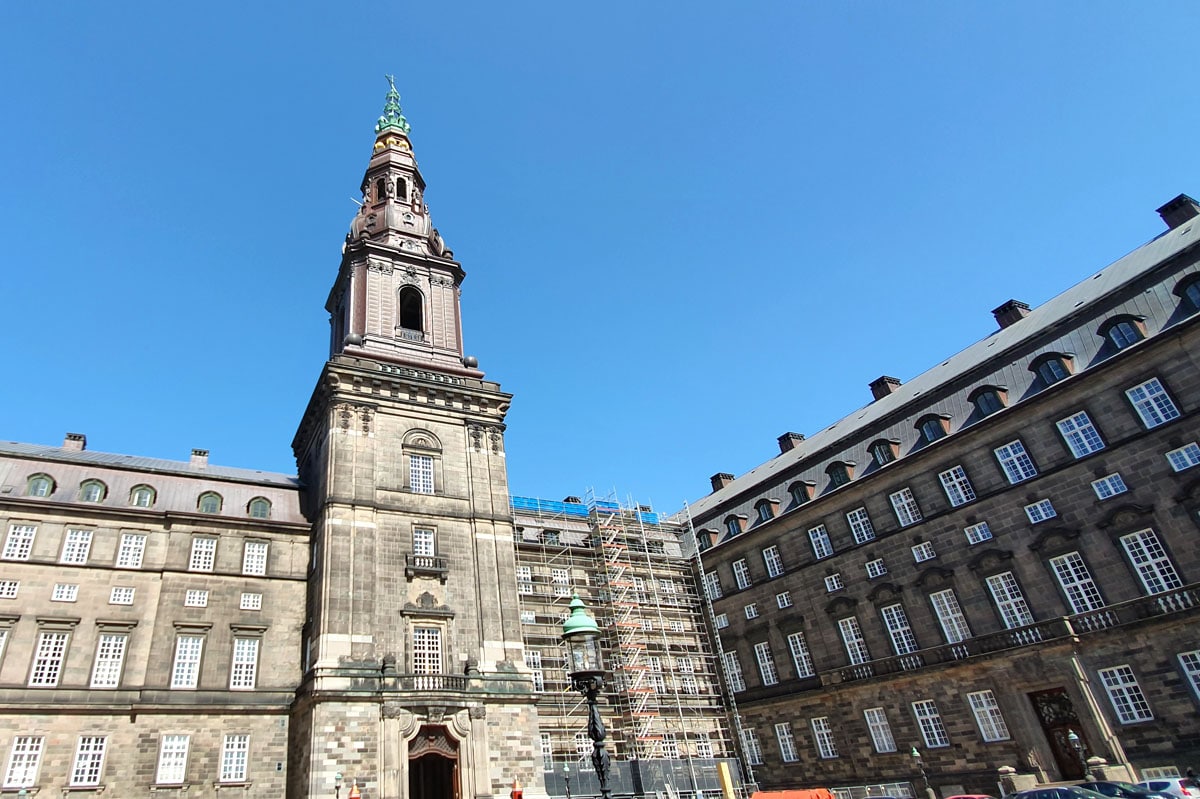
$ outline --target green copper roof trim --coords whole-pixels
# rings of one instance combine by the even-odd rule
[[[394,84],[394,76],[386,75],[389,85],[389,90],[386,96],[384,112],[379,118],[375,126],[375,131],[378,135],[386,130],[396,130],[407,135],[410,130],[410,126],[403,114],[400,105],[400,96]]]

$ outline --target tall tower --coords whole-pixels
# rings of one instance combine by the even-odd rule
[[[506,796],[515,779],[533,794],[542,794],[536,711],[529,670],[524,665],[515,576],[515,553],[504,453],[504,417],[511,399],[463,354],[459,296],[465,273],[432,225],[399,96],[389,76],[390,89],[362,186],[363,205],[351,224],[327,307],[331,315],[330,354],[293,442],[312,531],[307,617],[303,633],[304,677],[292,716],[289,797],[329,796],[340,773],[347,791],[354,780],[370,798],[477,799]]]

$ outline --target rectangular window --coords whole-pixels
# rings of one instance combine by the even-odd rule
[[[1139,532],[1121,537],[1121,543],[1137,572],[1146,593],[1152,595],[1179,588],[1183,584],[1166,552],[1153,529],[1147,529]]]
[[[1090,484],[1099,500],[1104,500],[1128,491],[1127,487],[1119,473],[1114,473],[1094,481]]]
[[[776,595],[777,605],[779,609],[784,609],[793,605],[793,601],[790,594],[790,591],[784,591]]]
[[[1010,734],[993,692],[988,690],[968,694],[967,698],[984,742],[993,742],[1006,740],[1010,739]]]
[[[190,740],[189,735],[163,735],[161,739],[158,763],[155,782],[160,785],[182,784],[185,780],[187,759]]]
[[[13,580],[0,580],[0,599],[16,599],[18,595],[19,581]]]
[[[855,542],[860,544],[875,539],[875,532],[867,510],[863,506],[846,513],[846,518],[853,536]]]
[[[66,564],[86,564],[88,560],[93,533],[89,530],[68,529],[64,541],[60,562]]]
[[[35,786],[40,762],[44,746],[44,736],[18,736],[14,738],[6,771],[3,787],[8,788],[25,788]]]
[[[122,534],[115,564],[116,568],[136,569],[141,568],[146,544],[146,536],[142,534],[127,534]]]
[[[516,572],[518,587],[518,593],[522,595],[532,595],[534,592],[532,577],[531,567],[527,566],[516,566]]]
[[[1057,422],[1057,426],[1074,457],[1079,458],[1103,449],[1106,445],[1085,411],[1081,411],[1067,418]]]
[[[268,542],[248,541],[244,545],[243,568],[243,575],[266,575]]]
[[[553,748],[551,736],[549,733],[540,733],[540,750],[543,767],[542,771],[554,771]]]
[[[171,689],[193,689],[197,687],[204,641],[204,637],[200,635],[179,635],[176,639],[176,645],[172,672]]]
[[[992,532],[986,522],[981,522],[964,528],[964,534],[965,534],[969,545],[974,545],[993,538]]]
[[[787,641],[797,678],[807,678],[815,675],[815,667],[804,634],[799,631],[788,635]]]
[[[520,619],[523,624],[531,624],[536,623],[536,613],[532,610],[522,610],[520,614]]]
[[[685,626],[683,622],[678,620],[672,620],[668,622],[668,626],[671,632],[677,633],[681,633],[685,631]]]
[[[995,449],[995,454],[1006,477],[1011,484],[1015,484],[1036,476],[1038,472],[1022,443],[1019,439]]]
[[[761,642],[754,645],[755,654],[763,686],[775,685],[779,682],[777,672],[770,649],[769,642]]]
[[[209,591],[200,589],[188,589],[185,594],[184,607],[196,607],[200,608],[207,607],[208,603]]]
[[[762,555],[767,572],[769,578],[774,578],[784,574],[784,568],[778,546],[770,546],[762,551]]]
[[[760,615],[756,603],[750,603],[744,606],[744,612],[746,619],[752,619],[756,618]]]
[[[665,733],[662,742],[662,756],[667,759],[678,759],[680,752],[677,737],[675,733]]]
[[[1184,446],[1166,453],[1166,457],[1173,471],[1179,472],[1195,466],[1200,465],[1200,445],[1196,442],[1192,442]]]
[[[914,558],[914,562],[918,563],[927,561],[936,558],[936,553],[933,544],[927,541],[914,545],[911,549]]]
[[[28,684],[32,687],[52,687],[57,686],[64,661],[69,638],[69,632],[47,632],[40,632]]]
[[[217,539],[202,537],[193,538],[189,563],[189,571],[210,572],[214,570]]]
[[[811,725],[818,754],[821,759],[830,759],[837,758],[839,754],[833,736],[828,717],[819,717],[811,719]]]
[[[922,520],[922,514],[910,489],[906,487],[889,495],[890,500],[901,527],[914,524]]]
[[[715,626],[718,630],[727,628],[729,626],[728,613],[722,613],[717,615],[716,615],[714,620]]]
[[[79,586],[75,584],[55,584],[52,592],[51,601],[64,602],[75,602],[77,599]]]
[[[262,609],[263,594],[259,593],[246,592],[241,594],[239,608],[242,610],[248,610],[257,611]]]
[[[941,591],[930,594],[930,599],[948,644],[958,643],[972,636],[970,629],[952,588]]]
[[[1191,651],[1179,653],[1177,657],[1190,686],[1198,699],[1200,699],[1200,650],[1193,650]]]
[[[1043,499],[1025,506],[1024,509],[1031,523],[1039,523],[1055,517],[1057,514],[1050,500],[1048,499]]]
[[[115,688],[119,687],[122,670],[123,660],[128,640],[128,635],[124,633],[100,633],[96,656],[91,677],[90,687],[95,689],[102,688]]]
[[[109,604],[118,605],[132,605],[134,602],[135,588],[127,586],[113,586],[110,591]]]
[[[830,556],[834,553],[831,544],[825,525],[822,524],[809,529],[808,533],[814,554],[815,558],[819,560]]]
[[[434,494],[434,469],[432,455],[410,455],[410,486],[413,493]]]
[[[933,700],[922,700],[912,704],[912,708],[927,748],[937,748],[949,746],[949,739],[940,714]]]
[[[868,662],[871,658],[856,616],[849,616],[838,621],[839,630],[851,665],[856,665]]]
[[[701,733],[696,742],[696,749],[697,757],[703,759],[713,759],[715,756],[715,751],[710,738],[706,733]]]
[[[1152,720],[1154,717],[1130,666],[1122,665],[1116,667],[1100,670],[1099,675],[1121,724],[1129,724]]]
[[[782,761],[785,762],[795,762],[799,759],[790,723],[785,722],[775,724],[775,731]]]
[[[874,748],[877,753],[892,753],[896,751],[896,746],[885,711],[882,707],[865,709],[864,715],[872,740]]]
[[[744,751],[748,762],[752,765],[762,765],[763,761],[761,748],[755,731],[751,728],[743,728],[741,734]]]
[[[260,638],[235,638],[234,643],[230,681],[230,690],[253,690],[256,685],[257,664],[260,642]]]
[[[902,655],[917,651],[918,646],[902,605],[898,603],[882,607],[880,611],[887,629],[896,655]]]
[[[593,745],[587,733],[577,732],[574,736],[575,748],[579,770],[585,772],[592,771],[591,755],[593,751]]]
[[[723,664],[728,684],[731,692],[737,692],[744,691],[746,687],[737,654],[734,650],[722,653]]]
[[[824,581],[827,592],[833,592],[844,588],[844,584],[840,573],[835,573],[825,577]]]
[[[414,528],[412,533],[413,547],[413,554],[417,556],[436,556],[434,530],[422,528]]]
[[[1102,608],[1105,604],[1091,575],[1080,553],[1076,551],[1052,558],[1050,565],[1072,608],[1073,613],[1084,613]]]
[[[1013,629],[1033,624],[1034,620],[1013,573],[1009,571],[986,578],[986,582],[1002,618],[1004,624],[1007,629]]]
[[[962,465],[958,465],[939,474],[939,479],[952,506],[957,507],[972,501],[977,497]]]
[[[544,672],[542,668],[542,659],[540,651],[526,649],[524,655],[524,660],[525,664],[531,671],[533,690],[537,692],[543,692],[545,689]]]
[[[715,571],[711,571],[704,574],[703,581],[706,598],[711,601],[722,597],[723,593],[720,582],[719,574]]]
[[[1147,429],[1155,427],[1179,417],[1180,413],[1160,381],[1156,377],[1150,380],[1126,390],[1126,394]]]
[[[37,528],[31,525],[11,524],[9,530],[1,557],[6,560],[29,560]]]
[[[81,736],[78,741],[70,782],[70,786],[95,786],[100,784],[106,744],[106,736]]]
[[[751,586],[751,579],[747,561],[744,559],[737,559],[732,565],[736,585],[740,589],[745,589]]]
[[[238,783],[246,781],[249,743],[249,735],[245,734],[224,735],[219,780],[223,783]]]
[[[869,579],[874,579],[885,575],[887,572],[886,566],[883,559],[876,559],[866,563],[865,568]]]
[[[558,568],[552,568],[551,573],[551,580],[553,587],[553,592],[556,597],[570,597],[570,577],[569,570]]]
[[[442,670],[442,652],[441,629],[432,627],[415,627],[413,631],[413,672],[417,674],[440,674]]]

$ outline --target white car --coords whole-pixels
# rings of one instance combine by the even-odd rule
[[[1137,783],[1138,786],[1154,791],[1171,794],[1182,799],[1200,799],[1200,789],[1195,780],[1185,777],[1166,778],[1146,780]]]

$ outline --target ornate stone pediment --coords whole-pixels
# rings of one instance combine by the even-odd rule
[[[857,603],[857,600],[850,597],[842,596],[834,599],[825,606],[826,613],[832,616],[838,614],[845,613],[853,609]]]
[[[443,725],[427,725],[422,727],[418,733],[409,743],[409,749],[408,756],[410,761],[428,754],[434,754],[453,759],[458,756],[458,744]]]
[[[419,595],[416,602],[406,603],[401,613],[406,616],[417,616],[451,618],[455,615],[453,610],[447,606],[439,603],[432,593],[426,591]]]
[[[1113,509],[1103,518],[1096,525],[1102,529],[1133,527],[1153,513],[1153,506],[1142,505],[1134,503],[1127,503]]]
[[[931,566],[921,572],[913,584],[919,588],[924,589],[943,588],[951,584],[953,575],[953,571],[939,566]]]
[[[1073,548],[1075,540],[1081,535],[1079,529],[1058,526],[1043,531],[1029,546],[1030,550],[1042,555],[1051,556],[1060,554]]]
[[[968,568],[973,572],[987,572],[999,567],[1013,559],[1013,554],[1010,550],[989,549],[980,553],[970,561],[968,563]]]
[[[898,601],[902,596],[902,587],[894,583],[885,582],[877,585],[868,593],[867,598],[872,603],[877,605],[887,602],[891,602]]]

